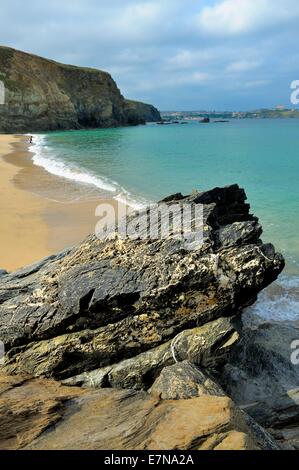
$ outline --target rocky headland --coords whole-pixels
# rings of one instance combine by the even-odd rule
[[[189,251],[174,232],[164,239],[122,239],[111,231],[103,240],[91,235],[78,246],[11,274],[1,272],[0,277],[0,337],[5,345],[6,356],[0,375],[0,449],[266,449],[299,448],[299,416],[298,367],[291,364],[288,342],[298,334],[294,328],[277,324],[247,324],[244,309],[256,301],[258,293],[275,280],[284,268],[284,258],[270,245],[261,240],[262,229],[256,217],[251,214],[244,190],[234,185],[205,192],[194,192],[188,196],[177,194],[164,200],[166,204],[179,202],[203,205],[203,243]]]
[[[160,113],[154,106],[136,101],[126,99],[126,110],[128,114],[129,120],[130,121],[134,122],[139,119],[143,120],[145,122],[157,122],[161,121],[161,117]]]
[[[10,48],[0,46],[0,80],[5,84],[5,104],[0,106],[0,132],[7,133],[89,128],[111,127],[142,124],[148,121],[161,120],[160,112],[151,105],[125,100],[112,77],[108,73],[94,69],[62,64]]]

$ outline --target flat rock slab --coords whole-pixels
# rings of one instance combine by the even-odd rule
[[[0,380],[0,449],[63,450],[71,449],[122,450],[142,449],[165,450],[177,449],[184,450],[233,449],[238,450],[247,449],[275,448],[275,444],[267,436],[256,433],[255,428],[249,426],[242,411],[238,409],[228,397],[205,396],[188,400],[163,401],[147,393],[128,390],[101,389],[92,391],[63,386],[55,381],[44,379],[32,379],[22,376],[11,377],[1,375]]]

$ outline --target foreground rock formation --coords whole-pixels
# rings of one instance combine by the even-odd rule
[[[145,354],[159,354],[171,349],[169,341],[182,333],[176,340],[177,357],[181,360],[188,359],[201,366],[216,368],[224,362],[226,353],[239,338],[232,320],[247,306],[255,301],[259,291],[276,279],[284,265],[283,259],[271,245],[265,245],[260,241],[261,228],[256,219],[249,214],[249,206],[245,202],[245,192],[235,186],[204,193],[196,193],[180,200],[204,205],[204,243],[194,250],[186,250],[183,241],[171,235],[162,240],[119,239],[117,235],[100,240],[93,235],[71,251],[46,260],[38,265],[2,277],[0,287],[0,336],[5,344],[7,353],[6,370],[10,372],[26,372],[36,376],[42,375],[59,379],[65,379],[80,373],[109,366],[115,371],[115,364],[124,367],[122,361],[133,358],[142,363]],[[155,377],[155,368],[148,371],[148,386]]]
[[[147,120],[161,119],[159,112],[149,105],[125,100],[114,81],[108,73],[93,69],[60,64],[56,62],[9,48],[0,46],[0,79],[5,85],[5,104],[0,106],[0,132],[26,132],[68,129],[107,127],[142,124]]]
[[[127,390],[86,390],[61,386],[54,381],[42,379],[32,379],[22,376],[0,376],[0,449],[60,450],[64,449],[117,450],[143,449],[164,450],[172,449],[191,450],[214,450],[233,449],[237,450],[256,449],[276,449],[272,439],[257,426],[252,424],[228,397],[204,396],[189,400],[167,401],[146,393]]]
[[[255,301],[259,292],[275,280],[284,267],[283,257],[272,246],[261,241],[262,230],[256,217],[251,215],[244,190],[235,185],[187,196],[177,194],[166,199],[164,204],[187,203],[203,205],[203,243],[193,242],[191,251],[174,231],[163,239],[122,239],[111,231],[102,241],[92,235],[79,246],[12,274],[3,274],[0,283],[0,337],[5,344],[6,352],[5,364],[1,367],[2,381],[8,385],[2,395],[3,403],[10,403],[9,424],[1,430],[2,447],[41,448],[156,448],[160,449],[277,448],[276,442],[254,419],[237,408],[225,394],[231,395],[241,406],[248,404],[238,398],[242,392],[233,387],[234,355],[242,343],[244,330],[239,319],[243,309]],[[38,399],[38,387],[53,387],[52,398],[40,416],[34,401],[30,405],[39,428],[28,440],[25,422],[17,426],[21,437],[10,436],[8,429],[24,415],[20,399],[23,393],[32,400]],[[43,433],[44,415],[58,423],[52,432]],[[19,390],[20,396],[14,391],[14,380],[21,380],[27,374]],[[78,431],[74,439],[66,434],[70,426]],[[120,438],[125,425],[127,439]],[[91,436],[85,441],[80,433]],[[166,223],[162,216],[159,227]],[[61,405],[57,406],[55,395]]]

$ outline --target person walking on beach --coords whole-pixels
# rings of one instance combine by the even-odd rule
[[[29,141],[30,144],[32,144],[33,140],[33,138],[34,137],[30,136]]]

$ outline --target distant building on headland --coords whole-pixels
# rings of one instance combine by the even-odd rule
[[[229,120],[230,119],[289,119],[293,118],[299,119],[299,109],[290,109],[282,105],[277,105],[276,107],[271,109],[265,108],[248,111],[201,111],[175,111],[161,112],[163,120],[168,121],[175,119],[187,121],[200,121],[204,118]]]

